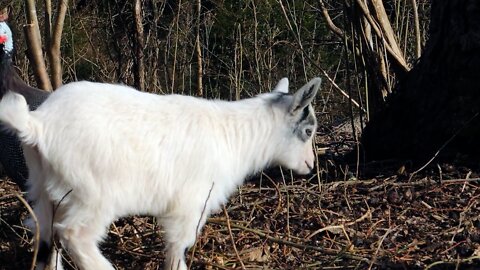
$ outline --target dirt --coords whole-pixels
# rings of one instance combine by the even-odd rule
[[[294,176],[288,171],[272,170],[250,179],[229,202],[225,212],[218,213],[210,218],[193,248],[188,251],[187,256],[191,269],[440,269],[480,269],[480,178],[477,170],[453,164],[433,164],[416,173],[409,165],[391,161],[361,164],[357,170],[357,164],[342,165],[337,160],[354,145],[348,133],[333,133],[329,131],[318,138],[318,147],[328,147],[327,153],[318,159],[318,173],[305,177]],[[118,269],[161,269],[164,253],[163,233],[154,218],[137,216],[120,220],[111,225],[107,239],[102,245],[103,252]],[[33,258],[33,236],[21,221],[27,216],[27,209],[15,195],[19,189],[5,178],[0,184],[0,269],[29,269]],[[76,269],[71,266],[66,269]]]

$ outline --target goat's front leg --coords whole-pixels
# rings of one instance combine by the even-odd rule
[[[164,265],[164,270],[187,270],[187,267],[185,257],[185,250],[194,245],[197,235],[205,223],[209,211],[204,211],[203,216],[201,211],[196,212],[189,208],[185,208],[186,211],[175,211],[175,213],[171,213],[161,218],[163,227],[164,226],[167,245],[166,246],[166,257]]]

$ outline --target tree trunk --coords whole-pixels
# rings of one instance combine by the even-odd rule
[[[448,158],[466,158],[475,162],[480,161],[480,116],[477,116],[480,110],[480,0],[432,0],[430,34],[420,61],[398,84],[394,94],[387,101],[387,106],[374,116],[365,129],[361,140],[363,153],[367,160],[398,158],[424,162],[434,156],[437,151],[441,149],[439,157]]]

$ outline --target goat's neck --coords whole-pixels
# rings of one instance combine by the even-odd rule
[[[273,110],[261,100],[244,100],[246,101],[234,102],[241,108],[235,113],[233,113],[228,116],[226,129],[228,134],[227,138],[227,142],[230,146],[233,154],[237,171],[242,177],[258,172],[271,164],[274,159],[276,150],[279,144],[275,128],[277,124]]]

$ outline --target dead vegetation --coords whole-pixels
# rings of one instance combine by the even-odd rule
[[[479,205],[480,169],[434,162],[428,167],[412,175],[419,168],[389,160],[375,163],[345,165],[338,160],[355,146],[347,124],[337,128],[323,126],[317,144],[319,149],[328,148],[327,154],[319,158],[318,174],[303,179],[275,169],[253,178],[230,199],[225,211],[210,218],[196,244],[187,255],[193,269],[480,269],[480,214]],[[244,12],[230,12],[230,6],[204,8],[199,21],[195,1],[180,1],[178,10],[167,5],[157,13],[144,12],[147,27],[145,60],[148,89],[153,92],[194,94],[199,92],[197,72],[202,73],[204,96],[234,99],[269,90],[279,75],[288,75],[292,81],[299,82],[312,74],[323,74],[328,82],[316,108],[329,123],[348,114],[335,111],[363,111],[355,106],[356,99],[365,106],[383,106],[383,97],[393,89],[397,78],[391,66],[415,63],[427,38],[430,1],[418,1],[419,23],[415,1],[385,1],[401,52],[403,59],[391,58],[395,38],[384,41],[382,34],[370,28],[386,15],[376,11],[380,7],[369,5],[370,11],[355,9],[357,1],[337,1],[284,1],[246,2],[238,8],[232,4],[232,9]],[[64,53],[65,80],[86,79],[101,81],[118,81],[135,85],[134,47],[129,45],[136,36],[130,9],[116,10],[124,4],[97,7],[103,1],[92,1],[94,9],[77,7],[76,19],[83,28],[66,29],[67,36],[76,37],[64,40],[65,47],[71,47],[78,55]],[[120,220],[113,224],[102,249],[118,269],[161,269],[164,254],[161,228],[152,217],[135,217]],[[0,183],[0,269],[29,269],[33,258],[33,235],[21,224],[28,211],[15,195],[19,188],[4,178]],[[28,77],[26,57],[18,56],[17,63]],[[198,26],[214,31],[205,31],[196,44]],[[326,25],[319,19],[327,14],[333,25]],[[339,34],[326,33],[326,26],[340,30]],[[421,37],[411,26],[420,23]],[[357,10],[361,16],[344,17],[343,12],[354,15]],[[197,45],[203,45],[203,54],[197,54]],[[106,58],[102,51],[116,52]],[[23,25],[23,17],[19,16],[17,25]],[[362,59],[353,53],[362,52]],[[116,0],[111,3],[129,2]],[[163,1],[151,1],[157,5]]]
[[[480,264],[480,209],[478,198],[480,194],[480,176],[469,168],[446,164],[432,166],[411,177],[408,166],[399,166],[392,162],[362,164],[360,170],[365,176],[355,177],[355,171],[335,161],[335,156],[353,144],[347,133],[338,132],[319,137],[319,146],[329,145],[330,151],[319,159],[319,172],[307,179],[302,179],[276,169],[251,179],[229,202],[224,212],[218,213],[210,218],[196,244],[188,253],[191,269],[479,269],[475,266]],[[107,257],[120,269],[161,269],[164,254],[161,228],[152,217],[135,217],[120,220],[111,226],[109,235],[102,248]],[[32,234],[21,224],[28,211],[14,194],[19,189],[6,179],[0,182],[0,264],[2,269],[29,269],[33,256]]]

